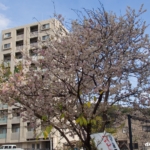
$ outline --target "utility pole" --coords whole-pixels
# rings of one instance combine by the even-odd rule
[[[132,134],[131,121],[132,116],[131,115],[127,115],[128,117],[128,121],[129,135],[130,144],[129,147],[130,145],[130,150],[133,150],[132,139]]]

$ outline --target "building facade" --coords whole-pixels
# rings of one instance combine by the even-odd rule
[[[47,20],[31,24],[18,27],[5,30],[2,31],[2,38],[0,56],[1,63],[4,62],[4,65],[7,66],[11,67],[11,72],[14,72],[15,65],[19,62],[23,64],[22,53],[26,53],[32,56],[34,55],[33,50],[39,48],[41,48],[45,46],[49,43],[49,41],[55,38],[56,32],[60,34],[61,35],[65,35],[66,31],[64,27],[62,26],[61,25],[59,21],[55,19],[49,19],[51,20]]]
[[[140,113],[138,112],[136,112],[135,115],[133,114],[130,119],[131,120],[131,124],[132,142],[132,146],[134,150],[150,150],[150,120],[146,119],[146,117]],[[117,131],[114,135],[115,138],[117,142],[120,149],[121,150],[130,150],[129,143],[130,145],[129,129],[128,120],[127,116],[123,122],[122,121],[123,127],[120,127],[122,128],[117,127]]]
[[[14,111],[18,108],[14,106],[8,107],[8,105],[6,105],[0,104],[0,145],[7,144],[14,144],[18,146],[16,147],[20,147],[26,149],[49,149],[50,147],[50,143],[52,143],[52,141],[48,138],[49,139],[44,139],[44,138],[42,135],[37,141],[37,137],[36,137],[34,128],[31,127],[29,122],[24,122],[20,116],[20,114],[16,111]],[[52,144],[51,145],[52,147]]]
[[[0,56],[0,60],[2,64],[3,62],[5,67],[9,67],[12,73],[15,71],[16,66],[20,63],[24,63],[23,57],[23,53],[25,53],[30,56],[34,59],[37,59],[37,55],[33,54],[33,50],[44,47],[44,46],[48,46],[49,41],[55,39],[55,35],[57,31],[60,35],[65,35],[66,31],[61,25],[59,21],[55,19],[50,19],[48,20],[47,20],[35,23],[9,29],[5,30],[2,31],[2,38]],[[35,131],[41,132],[40,126],[37,130],[32,128],[31,129],[30,122],[24,122],[20,116],[20,114],[16,111],[17,107],[0,104],[0,145],[7,144],[16,144],[17,146],[18,147],[26,149],[55,149],[62,146],[65,141],[62,138],[60,141],[60,136],[56,131],[54,136],[45,139],[43,135],[40,135],[38,139],[35,135]]]

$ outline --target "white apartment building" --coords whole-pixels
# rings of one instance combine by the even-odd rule
[[[59,31],[61,35],[65,34],[65,30],[56,19],[51,19],[47,20],[31,24],[21,26],[5,30],[2,31],[2,38],[0,55],[0,59],[1,63],[4,62],[5,67],[10,67],[11,71],[13,73],[17,63],[19,62],[23,63],[23,61],[22,52],[27,53],[32,57],[34,54],[32,51],[47,44],[49,40],[51,40],[55,35],[55,31]],[[18,107],[1,104],[0,105],[0,145],[5,144],[16,144],[17,146],[18,147],[26,149],[56,149],[56,148],[59,144],[59,134],[55,133],[57,134],[53,137],[45,139],[42,135],[38,140],[34,133],[34,129],[30,127],[30,123],[28,122],[23,122],[22,117],[21,119],[20,114],[15,112],[15,109]]]
[[[1,45],[2,45],[0,53],[0,59],[2,64],[2,60],[7,67],[8,64],[11,68],[11,72],[14,72],[15,65],[19,62],[23,63],[22,54],[22,52],[27,53],[31,56],[33,56],[34,55],[33,50],[41,47],[46,46],[49,41],[55,38],[56,32],[62,35],[64,35],[66,32],[65,28],[62,26],[61,26],[59,21],[55,19],[51,19],[49,20],[43,21],[31,24],[18,27],[5,30],[2,31],[2,40]]]

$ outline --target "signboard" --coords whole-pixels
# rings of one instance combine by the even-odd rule
[[[150,143],[148,142],[144,144],[146,145],[144,146],[149,147],[150,145]]]
[[[96,146],[98,149],[99,150],[120,150],[114,138],[111,134],[107,133],[94,133],[96,134],[92,134],[91,137],[94,141]]]

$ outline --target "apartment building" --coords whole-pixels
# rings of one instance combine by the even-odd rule
[[[27,149],[48,149],[50,148],[50,144],[52,141],[48,138],[49,139],[44,139],[44,138],[42,135],[37,141],[37,138],[35,134],[35,129],[30,126],[30,122],[23,122],[22,118],[21,118],[19,113],[14,111],[18,108],[14,106],[8,107],[8,105],[6,105],[0,104],[0,145],[5,144],[16,144],[18,148],[19,147]],[[54,145],[51,144],[51,145],[52,146]]]
[[[23,53],[27,53],[31,56],[34,56],[33,50],[38,48],[42,48],[44,46],[48,46],[46,45],[50,42],[49,41],[55,38],[56,32],[60,34],[61,35],[65,35],[66,31],[64,27],[62,26],[61,25],[59,21],[55,19],[49,19],[51,20],[47,20],[31,24],[18,27],[5,30],[2,31],[2,40],[1,45],[0,58],[1,62],[3,61],[5,66],[7,66],[11,67],[11,72],[14,72],[15,65],[19,62],[23,63],[22,55],[22,51]]]
[[[49,41],[55,38],[55,34],[59,32],[59,34],[64,35],[66,34],[66,30],[62,27],[59,21],[55,19],[50,19],[44,21],[38,22],[31,24],[21,26],[5,30],[2,31],[2,38],[0,56],[0,60],[2,64],[3,62],[5,67],[10,67],[11,72],[13,73],[17,64],[20,63],[24,64],[23,55],[21,54],[25,53],[36,59],[37,55],[36,57],[32,50],[36,50],[37,48],[41,48],[44,46],[48,46]],[[58,147],[60,141],[60,137],[58,133],[56,131],[56,134],[52,137],[50,137],[46,139],[41,135],[38,140],[35,136],[35,129],[31,128],[30,126],[30,122],[23,122],[22,118],[21,118],[19,113],[15,111],[18,108],[15,106],[10,106],[2,104],[0,104],[0,145],[5,144],[16,144],[17,146],[18,147],[26,149],[53,149],[57,147]],[[62,140],[63,144],[64,140]]]
[[[150,148],[150,120],[146,119],[146,117],[138,111],[133,114],[132,113],[131,122],[132,140],[132,145],[134,150],[149,150]],[[117,142],[120,149],[121,150],[130,150],[129,145],[130,141],[129,134],[128,120],[127,116],[123,122],[122,120],[123,127],[119,128],[120,127],[117,127],[117,131],[114,135],[115,138]]]

